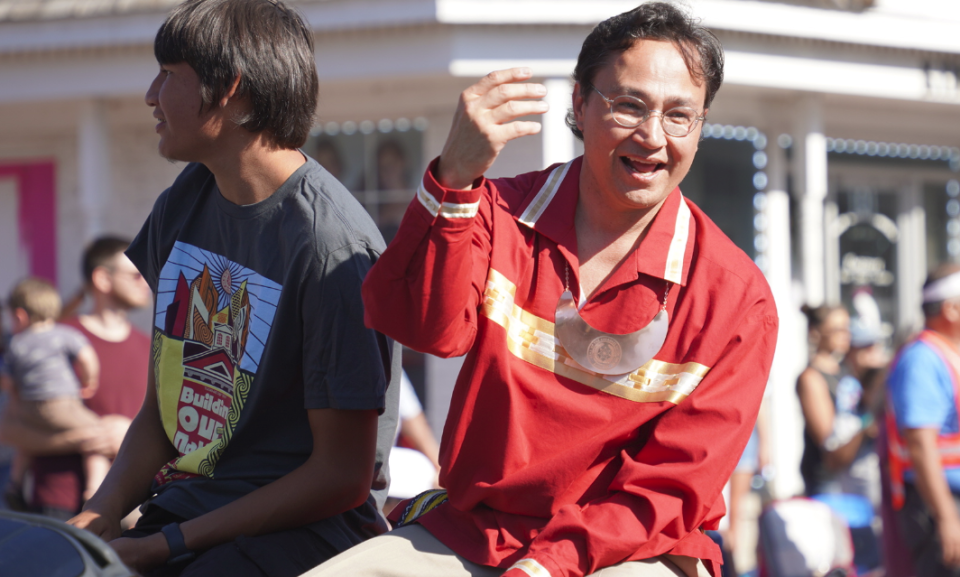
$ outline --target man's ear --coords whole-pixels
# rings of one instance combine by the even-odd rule
[[[583,129],[583,119],[585,114],[586,100],[581,91],[581,86],[579,82],[576,82],[573,89],[572,100],[574,117],[576,124],[576,126],[582,133]]]
[[[239,73],[234,79],[231,84],[230,88],[225,92],[219,103],[220,108],[224,108],[229,102],[229,100],[235,96],[238,90],[241,77]]]
[[[112,280],[109,269],[104,266],[98,266],[92,271],[91,276],[90,283],[93,288],[99,292],[105,294],[109,294],[112,290]]]

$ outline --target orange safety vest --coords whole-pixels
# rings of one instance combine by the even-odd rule
[[[914,467],[905,444],[898,429],[892,403],[888,395],[886,417],[886,427],[888,439],[888,456],[893,506],[897,511],[903,507],[905,497],[904,488],[904,473]],[[960,417],[960,352],[949,342],[937,333],[930,330],[923,330],[915,340],[926,344],[944,361],[950,372],[954,389],[958,417]],[[937,444],[942,466],[960,467],[960,432],[949,434],[939,434]],[[893,366],[899,361],[899,356]]]

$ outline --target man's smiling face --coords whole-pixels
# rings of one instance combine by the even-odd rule
[[[616,123],[610,113],[609,105],[593,90],[589,90],[584,98],[578,85],[574,93],[574,114],[584,142],[583,183],[592,197],[625,211],[649,209],[658,206],[683,179],[689,170],[697,150],[702,124],[685,137],[668,136],[663,131],[658,113],[651,114],[647,121],[635,128],[625,128]],[[613,57],[593,78],[593,86],[608,98],[626,94],[641,98],[651,111],[662,111],[681,106],[691,107],[703,115],[706,87],[691,75],[678,48],[670,41],[638,40],[631,48]]]

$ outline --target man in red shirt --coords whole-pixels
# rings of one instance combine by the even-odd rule
[[[91,243],[84,254],[83,269],[87,293],[92,302],[92,311],[61,322],[82,331],[97,352],[101,365],[100,385],[97,394],[86,402],[89,407],[102,415],[120,415],[132,420],[140,409],[146,389],[146,370],[149,364],[150,338],[132,326],[128,319],[128,312],[148,306],[152,296],[148,285],[134,265],[124,254],[129,241],[114,237],[102,237]]]
[[[442,356],[467,355],[454,392],[442,439],[440,483],[448,492],[425,494],[397,507],[400,528],[362,544],[318,567],[308,575],[382,575],[380,567],[391,567],[390,575],[473,575],[519,577],[606,575],[719,575],[720,551],[702,531],[715,528],[724,511],[721,489],[737,463],[755,422],[775,347],[777,319],[773,298],[760,271],[678,188],[694,158],[704,117],[722,79],[722,50],[716,38],[669,3],[649,3],[601,23],[585,40],[576,68],[570,126],[584,144],[585,156],[546,170],[492,181],[482,177],[508,140],[539,131],[539,124],[517,118],[546,111],[543,86],[522,82],[533,74],[525,68],[494,72],[464,92],[441,156],[431,164],[394,240],[362,285],[367,324],[418,350]]]
[[[108,236],[96,239],[87,248],[83,257],[84,293],[90,297],[92,305],[90,313],[66,319],[61,322],[78,330],[88,339],[97,354],[101,368],[97,393],[85,402],[88,407],[102,417],[102,428],[84,433],[68,432],[56,435],[28,429],[13,418],[4,420],[4,434],[13,444],[32,451],[37,448],[48,455],[35,458],[31,468],[32,488],[29,503],[31,509],[62,520],[70,519],[80,511],[84,485],[83,470],[79,453],[95,443],[104,444],[114,456],[131,421],[141,406],[146,390],[146,377],[150,351],[150,339],[130,324],[127,313],[150,303],[150,289],[134,265],[123,253],[130,242],[123,239]]]

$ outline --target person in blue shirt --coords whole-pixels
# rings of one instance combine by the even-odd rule
[[[889,423],[891,479],[900,532],[913,554],[917,576],[960,576],[960,426],[958,420],[956,388],[960,365],[960,264],[939,266],[930,276],[923,288],[923,306],[926,320],[925,329],[916,339],[903,347],[893,365],[888,380],[888,402],[894,421]]]

